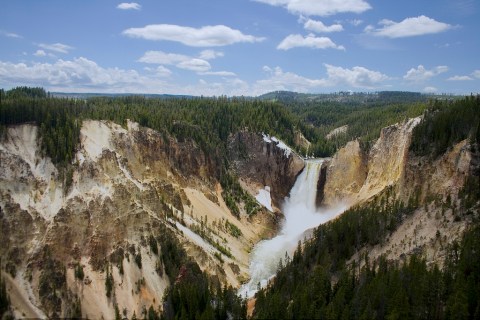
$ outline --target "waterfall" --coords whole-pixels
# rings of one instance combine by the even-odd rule
[[[258,291],[258,283],[263,288],[275,274],[279,265],[280,259],[284,259],[287,253],[290,257],[296,248],[298,241],[303,239],[303,235],[306,230],[317,226],[333,218],[341,211],[338,209],[330,211],[318,212],[315,204],[317,187],[321,167],[323,160],[307,160],[304,169],[297,179],[292,189],[291,189],[289,198],[286,198],[283,208],[283,212],[285,217],[279,234],[272,239],[259,242],[254,248],[251,255],[250,270],[250,281],[242,286],[239,290],[239,294],[244,297],[250,298]]]

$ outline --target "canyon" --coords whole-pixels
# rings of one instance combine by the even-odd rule
[[[108,121],[85,120],[82,124],[79,145],[71,172],[63,173],[41,152],[38,141],[38,127],[32,124],[9,126],[5,137],[0,144],[0,216],[2,225],[0,253],[6,266],[5,278],[15,317],[42,318],[67,315],[71,305],[80,299],[82,316],[93,318],[115,318],[115,308],[125,311],[127,317],[144,314],[149,307],[161,308],[165,291],[171,284],[159,253],[155,253],[156,237],[167,229],[178,239],[189,256],[205,271],[220,282],[238,288],[250,282],[250,287],[258,282],[265,286],[272,274],[252,280],[252,262],[261,251],[256,246],[287,234],[295,235],[287,242],[293,247],[288,250],[291,255],[299,240],[308,238],[310,229],[340,214],[347,208],[371,202],[387,194],[404,203],[415,197],[420,205],[382,244],[362,248],[351,260],[361,261],[362,252],[369,252],[372,259],[386,254],[389,259],[400,259],[413,252],[424,252],[429,263],[441,263],[446,245],[459,237],[468,224],[468,219],[455,219],[454,205],[467,178],[478,167],[479,155],[465,139],[434,161],[428,161],[409,152],[412,130],[422,119],[414,118],[382,129],[380,136],[369,148],[357,140],[351,141],[329,158],[316,161],[304,159],[278,139],[259,132],[240,131],[230,136],[228,143],[229,160],[241,186],[251,197],[259,199],[262,208],[252,215],[247,214],[245,207],[240,206],[240,215],[234,216],[226,203],[217,178],[221,165],[192,141],[163,134],[130,121],[124,126]],[[317,219],[290,233],[286,231],[291,221],[307,219],[298,207],[292,208],[292,201],[300,198],[309,216]],[[298,182],[313,170],[316,174],[308,176],[314,190],[298,191]],[[108,298],[105,283],[110,271],[113,282],[113,295]],[[286,251],[281,251],[267,262],[275,267]],[[79,267],[84,275],[81,280],[76,274]],[[310,196],[308,200],[298,197],[299,193]],[[448,200],[451,205],[446,210],[444,205]],[[58,280],[65,276],[66,282]]]

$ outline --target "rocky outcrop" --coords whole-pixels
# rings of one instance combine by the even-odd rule
[[[366,180],[368,169],[367,165],[368,157],[364,150],[363,151],[358,140],[348,142],[345,147],[341,148],[327,164],[326,176],[326,180],[324,188],[324,204],[331,205],[335,204],[340,201],[344,201],[360,191]]]
[[[382,129],[380,137],[366,153],[357,141],[352,141],[337,152],[328,165],[323,204],[332,206],[340,202],[350,206],[372,201],[381,206],[393,200],[402,207],[410,207],[411,212],[401,218],[399,226],[388,235],[380,244],[373,246],[366,245],[351,258],[362,265],[362,258],[367,252],[370,259],[376,259],[382,255],[391,260],[401,260],[412,253],[422,253],[429,263],[442,263],[447,245],[462,235],[471,218],[467,213],[461,211],[459,194],[468,176],[478,176],[480,154],[477,146],[469,144],[468,140],[459,142],[437,158],[430,156],[417,156],[409,151],[413,129],[421,119],[416,118]]]
[[[253,186],[251,192],[254,193],[266,186],[270,186],[270,192],[273,203],[279,209],[283,203],[284,199],[289,193],[298,175],[302,170],[304,166],[304,160],[293,152],[286,149],[277,139],[246,131],[241,131],[229,138],[229,156],[235,170],[240,179],[248,185]]]
[[[400,199],[405,202],[417,192],[421,201],[430,194],[438,194],[457,193],[462,186],[471,168],[475,158],[467,141],[460,142],[438,159],[431,159],[427,157],[416,157],[409,153],[409,148],[413,129],[419,122],[421,118],[416,118],[384,128],[379,138],[367,153],[363,151],[358,141],[350,142],[336,153],[328,165],[323,204],[332,205],[340,201],[353,204],[367,200],[383,191],[388,187],[392,187]]]
[[[413,197],[414,193],[417,193],[421,201],[426,201],[429,196],[436,195],[457,195],[460,190],[463,186],[468,175],[474,175],[474,170],[478,169],[478,165],[474,165],[476,156],[466,139],[457,144],[451,149],[437,159],[431,159],[423,157],[410,157],[405,166],[404,174],[398,186],[398,194],[406,200],[409,197]]]
[[[359,141],[351,141],[343,148],[336,153],[330,162],[327,172],[327,179],[324,191],[325,195],[324,203],[328,205],[333,205],[340,201],[352,204],[366,200],[385,189],[386,187],[394,185],[402,179],[408,160],[408,150],[413,129],[419,122],[421,118],[415,118],[404,122],[387,127],[382,129],[381,134],[379,138],[367,153],[362,148]]]

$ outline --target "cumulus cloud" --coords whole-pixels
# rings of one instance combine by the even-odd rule
[[[19,85],[43,86],[50,91],[77,92],[133,93],[162,93],[196,95],[244,95],[248,94],[249,85],[244,81],[233,77],[225,78],[220,81],[209,82],[203,81],[189,85],[174,83],[163,79],[171,74],[170,70],[163,66],[155,68],[145,68],[145,73],[141,74],[135,70],[128,70],[117,68],[105,68],[86,58],[81,57],[71,60],[58,60],[54,63],[14,63],[0,61],[0,87],[9,87]]]
[[[39,50],[41,49],[37,50],[34,54],[34,56],[41,57],[43,57],[47,55],[45,51],[43,50]]]
[[[381,72],[370,70],[364,67],[356,66],[351,69],[344,68],[327,64],[325,64],[327,71],[328,78],[328,82],[336,85],[341,84],[351,86],[357,88],[375,88],[381,83],[389,79],[387,75],[381,73]]]
[[[38,44],[39,47],[46,50],[51,51],[57,52],[58,53],[62,53],[66,54],[67,53],[74,48],[68,45],[60,43],[48,44],[40,43],[42,44]]]
[[[160,76],[161,77],[169,77],[172,73],[173,72],[169,69],[163,66],[158,66],[155,71],[156,75]]]
[[[480,70],[475,70],[472,74],[473,77],[480,79]]]
[[[221,52],[212,50],[204,50],[200,52],[198,57],[194,57],[181,54],[170,53],[166,53],[162,51],[147,51],[138,61],[144,63],[166,65],[173,65],[181,69],[193,71],[201,75],[233,76],[235,76],[234,72],[224,71],[211,71],[211,64],[207,61],[225,55]]]
[[[438,92],[438,89],[436,87],[430,86],[428,86],[424,88],[423,91],[423,92],[428,93],[434,93]]]
[[[265,38],[244,34],[240,31],[224,25],[206,26],[199,28],[195,28],[183,26],[166,24],[153,24],[140,28],[130,28],[123,31],[122,34],[128,37],[159,41],[170,41],[179,42],[187,46],[200,47],[213,47],[230,45],[236,43],[244,42],[253,43],[263,41]]]
[[[375,28],[372,26],[368,26],[364,29],[366,33],[371,33],[377,36],[382,36],[390,38],[397,38],[418,36],[443,32],[453,28],[453,26],[449,24],[437,21],[424,15],[407,18],[400,22],[384,19],[378,23],[382,26],[379,28]]]
[[[292,34],[283,39],[281,43],[277,47],[277,49],[282,50],[287,50],[298,47],[303,47],[319,49],[329,49],[329,48],[341,50],[345,50],[345,46],[335,44],[330,38],[326,37],[317,37],[311,33],[305,37],[301,35],[297,34]]]
[[[335,24],[328,26],[326,26],[323,22],[315,20],[309,19],[305,21],[304,26],[305,29],[308,30],[319,33],[324,33],[339,32],[344,30],[342,25],[340,24]]]
[[[313,79],[307,78],[291,72],[285,72],[279,67],[271,68],[267,66],[263,66],[263,71],[267,73],[268,77],[267,79],[258,80],[255,84],[255,88],[254,90],[256,94],[262,94],[270,91],[285,90],[300,92],[306,92],[313,88],[317,87],[321,87],[325,86],[325,80],[321,79]]]
[[[279,67],[271,68],[267,66],[263,66],[263,71],[267,73],[268,78],[256,82],[254,90],[255,94],[260,94],[271,91],[282,90],[286,90],[300,92],[307,92],[313,89],[317,89],[336,86],[345,86],[357,88],[373,89],[382,86],[382,83],[390,78],[384,74],[363,67],[357,66],[350,69],[326,64],[324,64],[327,76],[319,79],[312,79],[290,72],[285,72]]]
[[[210,70],[211,66],[209,62],[203,59],[196,58],[185,55],[172,53],[166,53],[162,51],[148,51],[137,61],[152,64],[169,65],[173,65],[179,68],[192,71],[203,72]]]
[[[126,10],[139,10],[141,9],[141,5],[137,3],[133,2],[129,3],[119,3],[121,4],[117,5],[117,9]]]
[[[363,22],[363,20],[357,19],[351,19],[353,20],[348,20],[349,23],[354,26],[358,26],[362,24]]]
[[[1,30],[0,31],[0,35],[2,35],[9,38],[15,38],[19,39],[23,38],[22,36],[15,33],[5,31]]]
[[[224,56],[224,53],[220,51],[217,51],[208,49],[206,50],[201,51],[199,57],[200,59],[209,60]]]
[[[361,13],[372,8],[366,1],[362,0],[321,0],[323,1],[315,0],[253,0],[255,1],[275,6],[280,6],[285,8],[290,12],[294,14],[299,14],[309,16],[327,16],[339,13],[351,12],[356,13]]]
[[[456,75],[454,76],[453,76],[447,79],[449,81],[468,81],[475,80],[471,77],[466,75],[462,76]]]
[[[166,53],[162,51],[147,51],[138,61],[140,62],[154,64],[158,64],[173,65],[181,62],[187,60],[191,59],[190,57],[185,55],[179,54],[170,53]]]
[[[60,59],[53,63],[38,63],[28,64],[22,63],[0,62],[0,84],[9,86],[16,85],[30,85],[47,87],[50,90],[63,90],[81,92],[90,92],[94,91],[111,92],[150,92],[161,89],[166,83],[155,77],[149,77],[141,75],[136,70],[127,70],[116,68],[103,68],[93,61],[83,57],[70,60],[64,60]]]
[[[407,72],[403,77],[405,80],[413,82],[424,82],[440,74],[448,71],[448,67],[446,66],[438,66],[430,70],[425,69],[424,65],[420,65],[416,68],[412,68],[409,70]]]
[[[389,79],[385,74],[362,67],[354,67],[350,69],[325,64],[326,74],[323,78],[313,79],[290,72],[285,72],[279,67],[274,68],[264,67],[265,79],[259,80],[252,84],[236,77],[233,72],[225,71],[213,71],[197,72],[197,74],[207,76],[216,76],[220,78],[210,81],[199,79],[197,83],[187,84],[178,84],[171,80],[165,81],[173,72],[165,66],[146,66],[143,72],[118,68],[106,68],[87,58],[82,57],[71,60],[58,59],[55,63],[16,63],[0,61],[0,86],[9,87],[19,85],[41,86],[51,91],[76,92],[133,93],[162,93],[200,95],[255,95],[274,90],[292,90],[300,92],[305,92],[328,87],[381,88],[385,80]],[[200,70],[205,69],[205,63],[185,60],[182,66],[193,69]]]
[[[209,71],[207,72],[201,72],[198,74],[203,75],[217,76],[228,77],[233,77],[237,75],[233,72],[225,71]]]
[[[181,62],[176,65],[179,68],[197,72],[205,72],[211,69],[211,65],[208,61],[201,59],[193,58]]]

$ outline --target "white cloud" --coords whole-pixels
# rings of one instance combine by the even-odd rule
[[[425,69],[424,65],[420,65],[416,68],[411,68],[403,77],[405,80],[415,82],[424,82],[430,79],[431,78],[436,76],[449,70],[447,66],[438,66],[430,70]]]
[[[308,19],[304,24],[304,28],[307,30],[313,31],[319,33],[324,33],[339,32],[344,30],[342,25],[340,24],[335,24],[328,26],[327,26],[320,21],[312,20],[313,19]]]
[[[480,79],[480,70],[475,70],[472,74],[473,77]]]
[[[311,33],[305,37],[301,35],[297,34],[292,34],[283,39],[281,43],[277,47],[277,49],[282,50],[287,50],[298,47],[304,47],[320,49],[326,49],[331,48],[341,50],[345,50],[345,47],[341,45],[336,45],[330,38],[326,37],[317,37]]]
[[[200,47],[212,47],[229,45],[241,42],[247,42],[251,43],[263,41],[264,38],[244,34],[240,31],[223,25],[207,26],[199,28],[195,28],[183,26],[166,24],[156,24],[154,25],[148,25],[142,28],[130,28],[123,31],[122,34],[134,38],[142,38],[148,40],[162,41],[163,40],[179,42],[187,46]]]
[[[386,75],[381,73],[381,72],[370,70],[366,68],[358,66],[353,67],[352,69],[348,69],[327,64],[325,64],[326,69],[327,67],[328,82],[338,85],[341,84],[348,85],[357,88],[374,88],[379,86],[383,82],[390,78]]]
[[[395,22],[391,20],[383,19],[378,23],[383,27],[376,29],[370,25],[365,28],[365,33],[371,33],[377,36],[382,36],[392,38],[397,38],[417,36],[429,34],[433,34],[443,32],[453,28],[453,26],[449,24],[437,21],[428,17],[421,15],[422,16],[407,18],[400,22]]]
[[[46,50],[51,51],[57,52],[58,53],[62,53],[66,54],[67,53],[74,48],[68,45],[62,44],[63,43],[46,44],[40,43],[42,44],[38,44],[39,47]]]
[[[43,57],[47,55],[45,51],[43,50],[39,50],[41,49],[37,50],[34,54],[34,56],[41,57]]]
[[[358,66],[349,69],[331,65],[324,64],[326,69],[327,77],[318,79],[312,79],[290,72],[285,72],[279,67],[271,68],[267,66],[263,66],[263,71],[268,74],[268,78],[255,82],[254,94],[260,94],[271,91],[282,90],[286,90],[300,92],[308,92],[314,89],[337,86],[346,86],[350,87],[371,89],[381,87],[383,82],[391,78],[377,71],[370,70],[366,68]]]
[[[268,4],[274,6],[278,6],[285,7],[290,12],[294,14],[300,14],[308,16],[327,16],[339,13],[351,12],[356,13],[361,13],[367,10],[371,9],[371,7],[366,1],[360,0],[285,0],[253,0],[255,1]]]
[[[164,66],[146,67],[142,74],[137,71],[117,68],[105,68],[86,58],[81,57],[71,60],[64,60],[60,59],[53,63],[22,63],[0,62],[0,87],[8,87],[24,85],[41,86],[50,91],[73,92],[135,93],[160,93],[202,95],[208,96],[215,95],[256,95],[275,90],[292,90],[300,92],[312,91],[327,87],[379,88],[383,86],[382,82],[390,78],[378,72],[359,67],[348,69],[325,64],[326,77],[318,79],[312,79],[289,72],[285,72],[279,67],[274,68],[264,67],[267,77],[252,84],[236,77],[232,72],[224,71],[213,71],[199,72],[198,74],[208,76],[219,76],[212,82],[197,78],[197,82],[177,83],[166,79],[172,72]],[[198,63],[197,68],[201,68],[202,63]]]
[[[147,68],[145,74],[141,74],[135,70],[128,70],[117,68],[105,68],[86,58],[81,57],[71,60],[64,60],[60,59],[53,63],[14,63],[0,61],[0,87],[10,87],[27,85],[44,87],[49,91],[72,92],[134,93],[159,93],[205,95],[234,95],[247,94],[249,86],[246,82],[235,78],[228,78],[217,82],[190,85],[178,84],[163,80],[162,78],[170,75],[171,71],[162,66],[155,68]]]
[[[6,37],[13,38],[15,38],[19,39],[23,38],[22,36],[15,33],[5,31],[1,30],[0,31],[0,35],[2,35]]]
[[[201,59],[208,60],[214,59],[218,57],[223,57],[224,55],[224,53],[220,51],[217,51],[208,49],[200,52],[199,58]]]
[[[127,70],[116,68],[103,68],[93,61],[82,57],[71,60],[64,60],[60,59],[53,63],[36,63],[30,64],[20,63],[0,62],[0,84],[5,86],[26,85],[42,86],[52,91],[99,92],[158,92],[167,84],[156,77],[148,77],[140,74],[134,70]]]
[[[362,24],[363,22],[363,20],[358,19],[354,19],[352,20],[348,20],[349,23],[354,26],[358,26]]]
[[[210,75],[231,77],[237,75],[235,73],[227,71],[210,71],[212,67],[207,60],[209,60],[224,56],[223,52],[211,50],[204,50],[200,52],[198,57],[193,57],[181,54],[170,53],[166,53],[162,51],[147,51],[138,61],[144,63],[166,65],[173,65],[181,69],[193,71],[200,75]]]
[[[126,10],[139,10],[141,9],[141,5],[137,3],[133,2],[129,3],[119,3],[121,4],[117,5],[117,9]]]
[[[434,93],[438,92],[438,89],[436,87],[430,86],[428,86],[424,88],[423,91],[423,92],[428,93]]]
[[[278,66],[273,69],[267,66],[263,66],[263,71],[267,73],[268,77],[267,79],[259,80],[255,83],[255,87],[254,91],[257,95],[272,91],[282,90],[286,90],[300,92],[306,92],[316,87],[321,87],[325,86],[325,81],[322,79],[313,79],[307,78],[291,72],[285,72]]]
[[[449,81],[468,81],[475,80],[472,77],[464,75],[465,76],[454,75],[456,76],[453,76],[447,79]]]
[[[205,60],[201,59],[193,58],[194,59],[190,59],[183,61],[176,65],[179,68],[192,71],[199,72],[205,72],[211,69],[211,66],[209,62]]]
[[[172,73],[173,72],[169,69],[163,66],[158,66],[156,70],[155,69],[157,75],[161,77],[169,77]]]
[[[201,72],[205,72],[211,69],[210,63],[204,59],[196,58],[181,54],[170,53],[166,53],[162,51],[148,51],[137,61],[141,62],[153,64],[169,65],[173,65],[179,68],[192,71]]]
[[[233,77],[237,75],[233,72],[225,71],[209,71],[207,72],[201,72],[198,74],[203,75],[218,76],[229,77]]]
[[[179,54],[170,53],[166,53],[162,51],[147,51],[138,61],[140,62],[153,64],[157,64],[174,65],[183,61],[185,61],[191,59],[190,57],[185,55]]]

